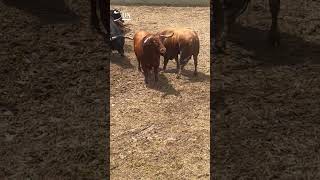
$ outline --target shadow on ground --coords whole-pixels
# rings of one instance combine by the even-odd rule
[[[125,69],[132,69],[135,67],[130,63],[131,59],[130,59],[125,55],[124,57],[120,56],[120,54],[118,52],[114,51],[112,53],[111,51],[110,57],[111,55],[110,59],[111,63],[113,63]]]
[[[315,64],[319,64],[320,62],[319,55],[320,57],[320,44],[316,44],[311,42],[308,42],[301,38],[287,33],[281,33],[281,43],[279,47],[272,47],[268,44],[267,39],[268,32],[260,29],[249,27],[245,27],[239,24],[235,24],[230,35],[230,41],[238,45],[248,51],[253,52],[253,59],[269,64],[274,65],[290,65],[302,63],[306,61],[309,61]]]
[[[78,23],[79,21],[79,17],[75,13],[68,9],[64,1],[65,0],[10,0],[1,0],[6,6],[13,7],[26,12],[26,13],[30,14],[39,18],[41,23],[46,24],[68,23]]]
[[[197,76],[194,76],[194,72],[195,71],[191,70],[184,69],[183,71],[182,69],[181,75],[187,77],[187,81],[188,80],[191,82],[201,82],[210,81],[210,75],[208,75],[204,73],[198,71]],[[162,73],[172,73],[176,74],[177,72],[177,70],[175,69],[167,69]]]
[[[163,97],[167,97],[165,96],[171,95],[180,96],[180,91],[177,91],[172,85],[164,74],[160,73],[159,74],[159,81],[158,83],[154,83],[154,77],[153,73],[151,74],[152,78],[149,79],[149,85],[148,83],[147,87],[164,93],[162,96]]]

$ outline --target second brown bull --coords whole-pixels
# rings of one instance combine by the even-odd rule
[[[193,56],[194,62],[194,73],[195,77],[197,75],[197,71],[198,57],[200,45],[198,36],[196,32],[192,30],[184,28],[176,28],[178,29],[171,28],[167,28],[159,33],[164,35],[174,33],[172,37],[164,39],[163,43],[166,48],[166,53],[162,56],[164,56],[164,63],[163,70],[166,70],[166,67],[169,60],[174,59],[176,60],[177,68],[177,78],[180,78],[181,72],[184,68],[184,67]],[[180,53],[180,59],[177,58]]]

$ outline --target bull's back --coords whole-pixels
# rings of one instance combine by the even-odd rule
[[[177,31],[179,42],[179,44],[181,51],[189,51],[185,53],[187,53],[191,55],[197,55],[199,54],[199,50],[200,46],[199,38],[196,32],[192,30],[186,29],[182,29],[184,30]]]
[[[169,34],[173,33],[175,34],[171,37],[164,40],[164,44],[167,49],[167,53],[170,59],[174,57],[181,51],[184,51],[184,53],[192,55],[197,55],[199,54],[200,44],[198,34],[193,30],[186,28],[167,28],[160,32],[163,34]]]

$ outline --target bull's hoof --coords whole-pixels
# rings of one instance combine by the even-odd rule
[[[196,72],[194,72],[193,75],[196,76],[199,74]]]
[[[280,36],[278,32],[276,31],[271,31],[269,33],[269,38],[268,36],[269,43],[272,45],[270,46],[276,47],[280,46]]]
[[[223,41],[219,41],[215,43],[214,42],[214,47],[212,48],[215,53],[224,53],[227,48],[227,43],[224,39]]]
[[[226,53],[226,49],[228,48],[225,47],[215,46],[212,51],[213,54],[225,54]]]
[[[118,54],[119,52],[120,56],[124,57],[125,55],[124,56],[124,51],[125,50],[122,49],[118,50]]]
[[[157,89],[161,88],[160,87],[159,83],[157,82],[159,81],[155,81],[153,84],[153,87]]]
[[[101,32],[101,30],[99,26],[95,24],[91,23],[90,26],[91,31],[96,32]]]

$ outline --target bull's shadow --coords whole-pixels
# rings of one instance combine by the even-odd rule
[[[117,65],[122,67],[123,68],[127,69],[131,68],[131,69],[135,67],[131,64],[132,59],[129,59],[128,57],[128,53],[132,51],[133,51],[132,46],[127,44],[124,45],[125,52],[125,56],[123,57],[122,58],[118,52],[113,50],[110,54],[110,59],[112,63],[117,64]],[[135,58],[134,60],[136,61]]]
[[[78,16],[68,8],[67,7],[64,1],[65,0],[1,0],[5,5],[9,7],[13,7],[23,11],[34,16],[38,17],[41,23],[44,24],[69,23],[78,23],[79,21],[79,16]]]
[[[187,77],[187,80],[191,82],[201,82],[210,81],[210,75],[208,75],[204,73],[198,71],[197,76],[194,76],[194,70],[186,69],[186,68],[181,71],[181,76],[183,76]],[[165,73],[176,74],[177,72],[176,68],[168,68],[163,72]]]
[[[113,50],[110,54],[110,59],[111,63],[115,64],[125,69],[133,69],[135,66],[132,65],[130,61],[132,61],[132,60],[128,58],[126,54],[122,57],[118,52],[114,51]]]
[[[279,47],[273,47],[268,44],[267,37],[268,33],[267,29],[266,31],[250,27],[245,27],[239,24],[234,24],[232,27],[232,32],[230,33],[229,40],[234,43],[248,51],[253,52],[252,59],[257,60],[269,65],[290,65],[302,63],[308,60],[309,61],[316,64],[320,63],[320,44],[317,44],[305,41],[305,40],[299,37],[282,32],[280,38],[281,36],[281,43]],[[230,52],[233,49],[229,49]]]
[[[149,83],[147,86],[147,87],[152,89],[157,90],[164,93],[162,96],[163,97],[167,97],[165,96],[171,95],[180,96],[180,91],[177,91],[170,83],[168,79],[163,73],[159,73],[159,81],[156,83],[154,83],[154,78],[150,78]],[[153,72],[152,75],[150,76],[153,76]]]

